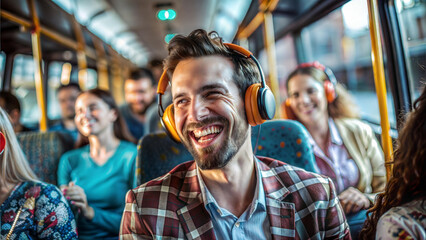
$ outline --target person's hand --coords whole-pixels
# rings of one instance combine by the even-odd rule
[[[353,187],[349,187],[349,188],[343,191],[338,197],[345,213],[346,214],[359,212],[361,209],[365,209],[370,206],[370,202],[368,198],[361,192],[357,189]]]
[[[74,182],[70,182],[68,186],[66,187],[61,186],[61,189],[66,199],[70,201],[72,205],[78,207],[84,217],[90,220],[92,220],[94,216],[94,212],[93,208],[89,206],[87,201],[87,197],[83,189],[79,186],[74,184]]]

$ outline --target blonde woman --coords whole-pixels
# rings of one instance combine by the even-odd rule
[[[0,147],[0,205],[1,226],[0,231],[1,239],[52,239],[56,238],[67,239],[77,239],[76,225],[74,217],[68,204],[61,192],[53,185],[44,183],[39,181],[30,168],[21,149],[8,117],[4,110],[0,108]]]

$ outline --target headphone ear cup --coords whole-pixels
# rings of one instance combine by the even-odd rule
[[[166,131],[166,132],[173,140],[177,142],[181,142],[180,138],[177,132],[174,117],[174,109],[173,104],[170,104],[165,110],[161,119],[161,122]]]
[[[286,101],[281,104],[282,116],[283,119],[296,120],[296,116],[293,111],[291,107],[291,102],[290,98],[287,98]]]
[[[258,91],[258,107],[260,115],[263,120],[270,120],[274,118],[276,109],[275,98],[271,90],[267,88],[260,88]]]
[[[324,87],[325,93],[327,100],[328,103],[332,103],[335,100],[336,96],[335,88],[331,81],[326,80],[328,81],[324,81],[323,85]]]
[[[1,131],[0,133],[0,154],[2,154],[5,148],[6,144],[6,139],[3,133]]]
[[[251,126],[255,126],[263,123],[266,120],[263,120],[260,114],[258,104],[258,99],[259,89],[261,88],[261,84],[260,83],[256,83],[249,86],[245,94],[245,104],[246,114],[248,121]]]

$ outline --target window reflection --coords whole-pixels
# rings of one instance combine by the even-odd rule
[[[32,127],[36,127],[37,124],[40,117],[40,111],[37,104],[37,99],[35,86],[34,73],[35,69],[34,68],[33,56],[17,54],[14,59],[12,74],[12,93],[16,95],[20,102],[21,106],[21,122],[25,125]]]
[[[334,72],[339,82],[346,86],[353,96],[361,111],[361,117],[366,120],[379,124],[380,120],[379,107],[375,87],[371,56],[371,43],[368,22],[368,9],[366,0],[354,0],[347,3],[320,20],[308,26],[302,30],[301,37],[303,48],[307,61],[318,61],[330,67]],[[388,114],[391,127],[396,128],[396,119],[394,111],[393,101],[389,83],[387,83],[387,92]]]
[[[426,2],[418,0],[398,0],[394,1],[397,11],[398,19],[405,52],[408,71],[411,90],[412,102],[419,97],[421,91],[421,87],[425,84],[426,80],[426,6]]]

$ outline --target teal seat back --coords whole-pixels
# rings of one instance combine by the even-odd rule
[[[271,120],[252,128],[252,145],[255,149],[255,155],[269,157],[312,172],[319,173],[311,145],[309,141],[308,133],[305,127],[297,121],[289,120]],[[259,134],[259,127],[260,129],[260,137]]]
[[[163,133],[154,133],[143,136],[138,143],[138,152],[136,172],[138,184],[139,185],[161,176],[165,174],[181,163],[188,161],[193,160],[192,156],[183,145],[184,144],[174,142],[171,138],[168,137],[166,133],[162,132]]]
[[[45,182],[57,185],[57,171],[59,160],[63,153],[72,149],[73,145],[73,141],[71,136],[64,133],[54,132],[47,132],[43,133],[37,132],[26,132],[17,134],[17,137],[23,151],[29,163],[31,168],[39,179]]]

